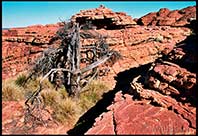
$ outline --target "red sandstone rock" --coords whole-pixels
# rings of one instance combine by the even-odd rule
[[[127,13],[121,12],[114,12],[111,10],[107,8],[102,5],[101,6],[95,9],[85,10],[81,10],[80,13],[77,14],[71,17],[71,19],[72,21],[77,22],[81,24],[85,24],[87,20],[88,21],[92,21],[90,22],[98,28],[105,28],[110,29],[118,27],[118,28],[122,26],[127,26],[134,25],[137,23],[129,16],[125,14]],[[101,21],[102,20],[104,21]]]
[[[81,31],[83,33],[91,34],[91,38],[81,38],[81,45],[87,45],[94,44],[97,40],[98,33],[102,35],[107,37],[106,41],[110,46],[110,48],[114,49],[120,52],[125,59],[119,61],[113,68],[115,68],[116,72],[120,72],[133,67],[137,67],[140,65],[149,63],[154,61],[158,56],[158,52],[163,52],[168,54],[172,50],[174,45],[183,40],[186,36],[182,33],[187,33],[186,35],[190,33],[188,29],[186,30],[168,27],[147,27],[137,26],[137,27],[118,30],[104,30],[106,29]],[[12,35],[8,36],[3,36],[3,38],[11,39],[11,43],[9,40],[3,41],[3,51],[2,55],[3,59],[3,78],[13,76],[19,71],[23,71],[26,66],[28,69],[28,60],[32,62],[39,56],[39,52],[41,52],[49,46],[50,41],[58,28],[57,28],[52,25],[46,27],[42,26],[44,28],[38,30],[37,34],[31,34],[32,32],[31,28],[33,29],[35,26],[28,27],[27,29],[25,28],[18,30],[19,35],[25,35],[21,37],[17,36],[13,39]],[[17,48],[21,48],[26,50],[24,55],[23,50],[19,51],[13,51],[17,49]],[[15,67],[10,68],[9,64],[14,64],[17,63]],[[12,59],[11,55],[19,59]],[[49,34],[41,35],[45,32],[48,32]],[[17,42],[17,38],[21,40],[21,42]],[[26,62],[20,61],[22,60],[26,60]],[[17,68],[17,72],[13,72]],[[36,28],[33,30],[35,31],[38,29]],[[21,63],[23,67],[19,66]],[[21,59],[25,57],[27,59]],[[38,44],[39,46],[33,45]],[[38,55],[35,54],[37,51]],[[58,46],[58,44],[53,44]],[[7,59],[9,56],[9,60]],[[122,66],[118,65],[121,64]]]
[[[190,116],[195,117],[195,113],[189,113],[189,114],[184,110],[187,110],[187,107],[184,108],[184,107],[170,98],[166,98],[161,95],[156,93],[156,95],[154,95],[149,91],[147,95],[148,96],[154,98],[155,98],[159,95],[163,97],[163,99],[170,99],[171,100],[166,102],[172,105],[173,103],[173,108],[181,108],[179,111],[179,115],[172,110],[169,110],[165,107],[156,107],[151,104],[149,104],[150,102],[146,100],[142,101],[135,101],[128,95],[121,96],[122,92],[118,92],[116,95],[115,100],[119,100],[120,101],[116,101],[106,109],[110,110],[106,113],[103,113],[100,117],[96,119],[96,122],[94,126],[88,130],[85,134],[183,134],[188,133],[193,134],[195,133],[195,129],[190,127],[189,120],[193,122],[193,125],[195,122],[195,118],[190,118],[192,117]],[[109,120],[110,121],[114,123],[109,126],[111,128],[110,129],[103,131],[103,129],[98,129],[110,124]],[[180,114],[185,115],[185,118],[181,116]],[[121,99],[124,98],[125,96],[125,99]],[[142,93],[144,93],[143,90]],[[187,120],[186,117],[188,118]],[[113,117],[113,122],[112,120]],[[195,127],[194,125],[192,126]],[[111,131],[114,130],[113,132]]]
[[[179,11],[179,13],[184,14],[185,14],[188,13],[186,14],[196,12],[196,10],[195,6],[191,6],[184,8]]]
[[[8,30],[3,30],[3,34],[2,49],[3,50],[2,55],[3,62],[2,69],[2,77],[3,79],[14,76],[23,71],[29,69],[29,68],[34,62],[38,57],[42,51],[46,49],[46,45],[49,46],[50,41],[53,37],[58,29],[60,28],[60,24],[54,24],[50,25],[45,25],[47,26],[39,25],[29,26],[25,28],[12,28]]]
[[[155,64],[153,69],[148,69],[150,70],[146,75],[144,82],[140,81],[134,79],[131,84],[131,89],[129,89],[129,95],[125,94],[123,96],[121,92],[116,93],[114,100],[111,105],[107,108],[108,112],[101,115],[100,118],[95,120],[97,125],[89,129],[85,134],[103,134],[102,130],[98,131],[96,130],[107,123],[103,120],[108,120],[109,118],[113,118],[113,124],[110,128],[114,130],[114,132],[108,131],[107,134],[195,134],[196,126],[196,109],[195,105],[196,97],[195,93],[197,84],[196,83],[196,74],[182,67],[187,61],[185,59],[184,55],[188,56],[194,52],[196,45],[194,42],[196,40],[192,38],[188,40],[183,41],[182,45],[177,45],[180,47],[173,48],[167,48],[167,52],[165,51],[163,55],[168,57],[172,56],[171,61],[176,60],[181,60],[175,64],[176,63],[165,61],[161,61]],[[197,61],[191,61],[192,58],[187,57],[189,62],[194,65]],[[144,53],[140,51],[140,54],[136,54],[138,56],[145,54],[146,57],[147,55],[144,49]],[[104,115],[112,113],[109,117]],[[147,83],[146,89],[144,88]],[[140,44],[135,46],[140,46]],[[184,61],[184,63],[180,63]]]
[[[189,14],[185,14],[180,18],[172,25],[177,26],[183,26],[187,24],[191,24],[189,22],[191,21],[188,21],[192,18],[195,18],[196,16],[196,11],[192,12],[187,13]]]
[[[169,14],[170,10],[166,8],[161,8],[157,14],[157,15],[161,17],[165,17]]]
[[[171,83],[177,87],[183,88],[186,89],[190,89],[194,87],[196,83],[196,77],[195,73],[192,73],[188,71],[184,68],[178,67],[180,66],[173,64],[175,65],[167,64],[159,64],[154,67],[154,72],[162,78],[168,83]]]
[[[153,13],[150,13],[142,17],[137,21],[139,25],[146,25],[146,26],[150,24],[157,16],[156,12],[151,12]]]
[[[192,18],[196,18],[196,6],[190,6],[188,7],[180,10],[176,10],[170,11],[169,9],[165,8],[160,9],[158,12],[156,12],[150,13],[142,17],[137,21],[139,25],[149,25],[156,26],[154,25],[162,26],[166,26],[164,25],[171,26],[183,26],[187,24],[189,24],[189,20]]]
[[[158,20],[157,25],[162,26],[167,26],[165,25],[171,26],[174,22],[175,24],[176,19],[175,21],[175,18],[166,18]]]
[[[154,61],[158,56],[159,58],[158,52],[164,52],[162,53],[167,54],[172,50],[174,45],[179,42],[183,40],[186,36],[190,34],[189,28],[187,31],[179,28],[161,27],[147,27],[138,26],[130,28],[123,29],[109,30],[104,29],[94,30],[88,30],[82,33],[91,33],[91,38],[81,38],[81,45],[88,45],[93,44],[97,41],[98,33],[106,37],[106,41],[111,47],[113,49],[120,52],[124,56],[124,60],[117,63],[114,67],[116,72],[120,72],[132,67],[137,67],[140,65],[149,63]],[[29,57],[24,55],[23,50],[13,54],[9,52],[9,55],[7,50],[10,50],[12,45],[17,44],[16,48],[17,47],[26,48],[26,55],[30,52],[31,53],[36,53],[42,52],[44,48],[39,49],[39,46],[47,47],[51,43],[54,36],[59,27],[63,25],[62,23],[44,25],[39,25],[29,26],[26,28],[15,28],[8,30],[3,31],[3,53],[2,55],[4,59],[3,66],[3,78],[13,76],[19,72],[17,71],[23,71],[29,62],[20,61],[24,57],[32,62],[37,58],[33,54]],[[127,25],[127,23],[124,24],[119,18],[122,18],[122,20],[131,20],[125,13],[119,12],[112,12],[111,10],[104,7],[100,7],[98,8],[89,10],[81,11],[80,13],[73,16],[72,19],[82,18],[87,15],[90,20],[93,21],[95,16],[91,16],[97,14],[96,16],[100,17],[102,15],[101,19],[105,17],[113,19],[115,17],[115,25],[118,25],[120,21],[122,25]],[[13,63],[10,55],[21,56],[17,63],[13,58]],[[24,68],[20,66],[16,64],[15,67],[10,68],[9,64],[11,64],[20,63],[24,64]],[[164,13],[168,13],[167,9],[160,10],[160,14]],[[8,56],[10,60],[5,60]],[[26,44],[29,46],[27,50]],[[118,65],[122,63],[122,67]],[[58,45],[59,42],[55,43]],[[17,65],[20,67],[18,69]],[[105,22],[105,19],[102,20]],[[34,47],[37,45],[38,47]],[[119,67],[119,69],[115,68]]]
[[[120,92],[116,94],[113,104],[106,109],[110,110],[98,117],[93,127],[88,130],[86,134],[184,134],[186,133],[195,134],[196,124],[195,107],[188,103],[183,104],[176,99],[171,97],[172,95],[176,96],[180,96],[183,91],[177,88],[179,87],[185,90],[185,97],[191,97],[193,93],[189,93],[196,85],[196,75],[188,70],[178,65],[164,63],[155,65],[153,72],[148,78],[149,89],[144,89],[138,82],[136,85],[141,88],[132,89],[131,92],[137,94],[141,97],[135,102],[132,98],[136,95],[124,95]],[[194,16],[194,7],[193,7],[178,11],[170,11],[167,9],[162,9],[157,13],[151,13],[141,18],[143,24],[154,26],[137,26],[131,28],[111,30],[101,29],[96,30],[80,31],[91,35],[91,38],[81,38],[82,45],[88,45],[96,42],[97,32],[107,38],[106,41],[110,46],[110,48],[120,52],[123,58],[113,65],[108,77],[103,77],[105,81],[113,87],[115,84],[114,76],[118,73],[136,67],[153,62],[159,57],[163,55],[168,55],[170,61],[181,60],[187,56],[190,56],[191,52],[186,52],[186,48],[174,48],[175,44],[184,40],[190,33],[190,29],[186,28],[175,28],[167,26],[155,26],[158,22],[159,25],[171,25],[173,21],[177,20],[179,25],[186,24],[186,19]],[[38,56],[50,42],[58,28],[63,25],[60,23],[44,26],[40,25],[30,26],[26,28],[16,28],[3,31],[3,38],[2,57],[3,61],[2,77],[4,78],[16,75],[18,73],[29,67]],[[82,18],[87,16],[88,20],[94,20],[107,18],[112,19],[116,26],[133,24],[130,19],[125,13],[119,12],[114,12],[104,7],[96,8],[98,9],[82,11],[72,18]],[[195,56],[193,53],[192,57],[187,57],[193,65],[197,60],[191,59]]]
[[[103,113],[100,117],[96,118],[97,121],[94,125],[94,129],[91,129],[91,130],[86,133],[88,134],[97,134],[95,135],[100,134],[115,134],[114,130],[113,119],[113,114],[112,116],[113,112],[111,111],[108,112],[103,115]],[[100,124],[102,123],[103,125]]]

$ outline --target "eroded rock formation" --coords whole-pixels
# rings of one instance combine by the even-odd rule
[[[30,26],[23,28],[12,28],[7,30],[3,30],[2,33],[2,63],[2,77],[3,79],[14,76],[23,71],[28,69],[34,62],[43,51],[44,50],[50,47],[50,43],[51,39],[55,36],[56,32],[61,25],[60,23],[56,23],[58,24],[44,25],[46,26],[38,25]],[[52,47],[55,45],[51,46]]]
[[[117,87],[118,91],[113,99],[106,109],[101,109],[106,111],[96,118],[94,124],[84,134],[195,134],[196,126],[196,110],[195,106],[196,100],[197,78],[196,76],[197,70],[194,65],[197,64],[197,49],[195,39],[195,35],[189,36],[193,32],[188,28],[183,26],[190,23],[187,21],[195,15],[195,7],[188,7],[181,10],[177,10],[171,11],[165,8],[160,10],[159,12],[151,13],[139,19],[137,22],[143,24],[144,26],[135,25],[134,20],[124,13],[118,13],[101,6],[99,8],[82,11],[78,14],[72,16],[71,20],[83,24],[90,21],[95,29],[85,29],[80,32],[87,36],[80,38],[82,46],[87,45],[94,44],[97,40],[98,35],[102,35],[105,40],[111,49],[118,51],[123,57],[111,67],[108,76],[101,77],[112,89]],[[5,30],[2,31],[3,46],[2,49],[2,75],[3,79],[9,77],[14,76],[29,67],[40,54],[42,52],[50,46],[51,41],[56,41],[53,38],[61,23],[56,25],[36,26],[32,26],[25,28]],[[121,73],[125,73],[118,81],[113,78]],[[146,64],[149,67],[139,69]],[[132,73],[126,73],[127,71],[135,71]],[[134,75],[139,75],[135,80]],[[183,27],[170,27],[172,26],[181,26]]]
[[[195,129],[189,127],[189,120],[192,121],[193,128],[195,125],[195,110],[190,107],[185,106],[185,107],[176,102],[175,100],[170,97],[166,97],[160,94],[161,93],[154,92],[150,90],[143,90],[140,94],[143,100],[139,101],[140,100],[134,101],[131,96],[127,94],[124,95],[120,92],[116,93],[113,104],[106,109],[110,110],[106,113],[101,114],[97,119],[96,117],[96,122],[94,123],[93,128],[89,129],[85,134],[142,134],[182,134],[187,133],[185,134],[195,133]],[[155,106],[151,104],[152,98],[158,102],[164,104],[164,107],[160,106]],[[167,107],[171,105],[173,109],[169,110]],[[176,113],[172,110],[176,110],[179,114]],[[165,101],[165,105],[164,102],[162,102]]]
[[[142,25],[146,25],[146,26],[150,25],[155,26],[183,26],[189,24],[191,19],[197,18],[196,17],[196,6],[191,6],[184,8],[180,10],[172,10],[172,11],[166,8],[163,8],[161,9],[157,12],[153,12],[146,15],[137,20],[137,24]]]
[[[110,9],[109,9],[102,5],[99,5],[101,6],[95,9],[83,10],[82,10],[77,14],[73,16],[72,16],[71,20],[75,22],[78,22],[80,25],[89,22],[92,24],[95,29],[105,28],[106,29],[118,29],[126,27],[130,27],[131,25],[135,25],[136,23],[137,22],[133,21],[132,17],[123,12],[114,12]]]
[[[99,117],[95,119],[95,123],[93,124],[92,128],[88,130],[85,134],[196,134],[196,103],[197,99],[196,92],[197,87],[196,74],[198,71],[192,68],[192,66],[198,63],[198,59],[193,59],[195,54],[191,52],[197,49],[195,39],[196,35],[191,35],[168,53],[163,55],[161,58],[156,60],[149,68],[145,69],[145,72],[139,73],[139,76],[136,77],[125,83],[122,83],[121,90],[115,94],[114,100],[111,105],[107,107],[107,112],[102,113]],[[186,52],[188,54],[192,53],[190,58],[186,56]],[[184,65],[186,64],[190,64],[192,65]],[[121,77],[127,79],[127,77]]]
[[[86,30],[82,30],[82,33],[87,33],[87,36],[81,38],[81,45],[88,45],[92,44],[96,42],[99,34],[103,36],[108,44],[113,48],[118,51],[123,55],[123,60],[115,65],[114,68],[116,73],[127,69],[131,67],[137,67],[140,65],[148,63],[153,61],[159,56],[158,53],[162,51],[166,48],[165,51],[169,51],[175,43],[177,43],[184,39],[186,36],[190,34],[190,29],[186,28],[172,28],[168,26],[159,27],[133,26],[129,28],[118,29],[114,26],[126,26],[134,24],[134,22],[131,17],[128,16],[124,13],[120,13],[114,12],[107,8],[101,6],[95,9],[82,11],[78,14],[74,15],[71,19],[72,20],[78,19],[82,20],[86,16],[90,21],[98,20],[93,18],[98,15],[102,14],[103,17],[99,19],[102,22],[109,25],[113,30],[107,30],[104,25],[100,27],[96,30],[90,29]],[[20,72],[25,70],[29,65],[32,61],[33,63],[43,50],[47,49],[54,39],[55,33],[62,25],[61,23],[58,23],[53,25],[53,24],[44,26],[40,25],[30,26],[26,28],[15,28],[7,30],[2,30],[3,47],[3,51],[2,55],[3,59],[3,69],[2,74],[3,79],[16,75]],[[106,16],[110,16],[111,20],[113,18],[118,18],[117,21],[114,19],[114,22],[110,23],[105,22]],[[117,23],[121,21],[121,24]],[[122,66],[119,65],[122,64]]]

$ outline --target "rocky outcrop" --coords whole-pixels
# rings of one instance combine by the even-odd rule
[[[132,67],[137,67],[140,65],[146,64],[152,62],[161,55],[157,53],[162,52],[169,52],[172,47],[177,43],[184,39],[188,35],[190,34],[190,29],[186,28],[187,29],[181,28],[172,28],[167,26],[159,27],[148,27],[136,26],[136,27],[124,29],[116,30],[107,30],[103,29],[95,30],[82,30],[81,33],[87,34],[87,37],[81,37],[81,45],[88,45],[93,44],[97,41],[98,35],[103,35],[106,41],[110,46],[110,48],[120,52],[123,57],[124,58],[117,63],[112,67],[114,68],[116,73],[123,71]],[[55,44],[50,45],[50,40],[51,40],[59,27],[53,26],[49,27],[39,26],[41,27],[35,26],[21,29],[20,30],[16,29],[5,32],[3,30],[3,39],[7,39],[2,41],[3,47],[2,53],[3,63],[3,69],[2,73],[4,78],[14,76],[25,69],[25,67],[29,67],[36,58],[40,55],[42,51],[53,45],[59,45]],[[31,29],[38,30],[37,35],[48,34],[48,30],[51,37],[52,38],[42,39],[46,42],[38,42],[35,37],[29,37],[25,32],[29,32]],[[7,40],[11,37],[15,37],[21,39],[17,36],[25,34],[27,42],[22,40],[13,42]],[[111,77],[116,76],[113,72]],[[36,27],[37,29],[33,28]]]
[[[57,30],[61,27],[61,26],[60,22],[56,24],[42,26],[44,25],[38,25],[30,26],[23,28],[12,28],[7,30],[3,30],[2,33],[2,63],[2,77],[3,79],[8,78],[14,76],[23,71],[28,69],[34,62],[43,51],[44,50],[50,47],[55,47],[55,45],[48,45],[50,44],[50,40],[55,36]]]
[[[71,17],[71,20],[80,24],[84,24],[88,23],[88,22],[92,24],[95,29],[105,28],[106,29],[118,29],[126,27],[130,27],[131,25],[135,25],[136,23],[137,22],[133,21],[132,17],[123,12],[114,12],[110,9],[107,8],[102,5],[99,5],[101,6],[95,9],[83,10],[82,10],[77,14]]]
[[[113,77],[118,73],[127,70],[131,68],[138,67],[142,65],[150,63],[154,61],[158,58],[162,56],[162,54],[167,54],[172,51],[172,50],[176,44],[180,42],[186,38],[186,36],[190,34],[190,29],[186,28],[187,29],[177,28],[172,28],[168,26],[154,27],[141,26],[137,26],[133,28],[124,29],[120,30],[112,30],[110,31],[102,29],[100,30],[96,30],[96,32],[104,36],[106,36],[106,41],[110,46],[110,48],[115,50],[119,52],[122,56],[123,57],[111,67],[111,71],[109,73],[108,78],[104,77],[104,80],[108,82],[107,83],[111,85],[111,89],[115,85],[115,81]],[[89,38],[85,39],[82,39],[82,41],[83,45],[88,45],[93,42],[94,44],[94,38]]]
[[[197,87],[196,74],[198,71],[192,68],[191,66],[197,64],[198,59],[191,59],[195,57],[193,52],[196,48],[195,35],[191,35],[181,42],[168,53],[164,54],[161,58],[156,60],[149,68],[142,68],[142,70],[136,71],[133,68],[134,73],[140,72],[137,77],[133,78],[129,80],[130,76],[129,74],[125,74],[124,80],[122,82],[120,87],[121,91],[117,92],[111,105],[107,107],[107,112],[103,112],[99,117],[95,119],[95,122],[92,127],[84,134],[196,134],[196,100],[197,102],[196,93]],[[187,57],[186,54],[190,54],[192,53],[191,57]],[[184,65],[188,63],[192,65]]]
[[[162,80],[158,80],[156,76],[154,77],[150,76],[149,81],[149,89],[146,89],[147,87],[142,86],[142,83],[134,82],[131,83],[131,88],[128,92],[128,94],[124,94],[121,92],[116,93],[114,100],[111,105],[107,108],[108,112],[102,113],[99,117],[95,119],[95,122],[92,127],[84,134],[196,134],[196,123],[195,90],[194,88],[194,93],[188,93],[193,91],[192,89],[180,90],[176,89],[174,85],[172,86],[168,84]],[[195,87],[195,77],[192,84],[192,79],[187,82],[191,84],[191,87]],[[194,96],[194,101],[189,99]],[[181,86],[185,89],[185,84]],[[176,95],[178,97],[172,97]],[[156,69],[157,65],[154,69]],[[180,94],[183,93],[183,95]]]
[[[87,21],[92,21],[92,24],[92,25],[103,24],[107,24],[113,30],[109,30],[103,26],[98,26],[97,30],[91,29],[86,29],[81,30],[81,33],[84,33],[85,37],[81,37],[81,45],[87,45],[94,44],[98,40],[98,36],[102,35],[107,43],[113,49],[121,53],[124,58],[113,66],[114,72],[110,77],[112,78],[117,73],[123,71],[127,69],[152,62],[159,57],[160,52],[168,53],[173,47],[177,43],[184,39],[188,35],[190,34],[190,29],[186,28],[172,28],[168,26],[163,26],[159,27],[155,26],[152,27],[133,25],[134,23],[133,19],[124,13],[120,13],[114,12],[104,6],[100,6],[99,8],[81,11],[81,12],[71,17],[71,20],[76,21],[80,23],[84,23]],[[45,26],[39,25],[31,26],[24,28],[15,28],[7,30],[3,30],[2,33],[3,55],[2,53],[3,61],[3,69],[2,74],[4,79],[8,77],[14,76],[18,73],[25,70],[25,67],[29,67],[30,62],[34,62],[41,52],[49,47],[52,42],[56,41],[54,37],[56,32],[62,25],[60,22],[56,24],[46,25]],[[160,12],[161,14],[167,11],[165,9]],[[110,22],[105,22],[109,19],[114,21]],[[130,28],[124,28],[127,26],[130,26]],[[11,50],[17,48],[17,51]],[[93,24],[95,20],[97,24]],[[119,27],[124,25],[125,27]],[[52,44],[55,45],[59,44]]]
[[[109,46],[120,53],[122,58],[112,66],[108,76],[100,77],[111,87],[119,88],[120,92],[117,92],[113,100],[104,113],[97,117],[92,127],[84,134],[195,134],[196,126],[196,110],[195,106],[196,100],[196,93],[197,85],[196,78],[197,69],[194,67],[197,62],[197,49],[195,39],[195,35],[190,36],[191,30],[185,27],[170,27],[173,26],[183,26],[188,24],[188,19],[194,17],[195,7],[190,7],[180,10],[171,11],[165,8],[162,9],[158,12],[149,14],[136,21],[146,26],[135,25],[134,20],[124,13],[113,12],[101,5],[99,8],[82,11],[78,14],[72,16],[71,20],[83,24],[87,22],[91,23],[93,29],[84,29],[80,31],[85,36],[80,38],[82,46],[87,45],[95,44],[99,35],[102,35]],[[3,79],[13,76],[29,68],[43,51],[50,47],[59,46],[59,44],[54,44],[50,45],[56,32],[63,24],[59,24],[42,26],[42,25],[31,26],[24,28],[15,28],[2,31],[2,63],[2,75]],[[119,81],[113,78],[121,73],[136,68],[136,71],[131,74],[127,72]],[[139,70],[143,65],[147,65],[150,67]],[[136,78],[132,77],[136,74],[140,76]]]
[[[116,93],[113,104],[106,109],[110,110],[106,113],[101,114],[97,119],[96,117],[96,122],[94,123],[93,128],[89,129],[85,134],[143,134],[190,134],[195,133],[195,129],[189,127],[189,120],[193,122],[193,127],[195,127],[195,110],[190,107],[185,106],[185,107],[176,102],[175,100],[170,97],[165,97],[159,93],[148,90],[142,90],[140,94],[144,100],[139,101],[139,100],[134,101],[131,96],[127,94],[124,95],[120,92]],[[152,98],[159,103],[163,103],[164,107],[160,106],[155,106],[151,104]],[[171,110],[166,107],[171,105],[172,106]],[[176,110],[179,114],[173,111]],[[164,104],[163,101],[167,102]],[[179,115],[182,114],[183,116]]]
[[[189,24],[191,19],[196,18],[196,6],[189,6],[189,7],[179,10],[174,10],[170,11],[169,9],[165,8],[160,9],[158,12],[153,12],[146,15],[137,20],[137,24],[142,25],[146,25],[146,26],[150,25],[155,26],[184,26],[188,24]]]
[[[58,28],[60,28],[61,24],[59,23],[55,24],[51,24],[43,26],[44,25],[38,25],[30,26],[23,28],[12,28],[7,30],[3,30],[2,34],[3,38],[3,41],[14,42],[20,43],[24,43],[32,45],[38,45],[49,44],[51,39],[53,38]]]

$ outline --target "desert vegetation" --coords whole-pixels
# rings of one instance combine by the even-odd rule
[[[63,22],[64,26],[58,31],[56,38],[61,40],[60,47],[52,49],[48,49],[44,51],[41,57],[37,60],[30,73],[25,78],[24,74],[20,75],[15,81],[16,86],[22,86],[26,87],[28,94],[25,101],[26,111],[25,117],[27,118],[28,122],[41,121],[45,124],[41,113],[43,109],[44,111],[46,106],[50,106],[54,112],[52,116],[57,120],[62,123],[70,122],[75,122],[75,119],[93,105],[100,99],[102,94],[107,88],[103,85],[95,81],[92,83],[90,83],[100,75],[100,70],[98,66],[106,62],[114,56],[114,61],[110,62],[115,64],[116,58],[120,57],[118,52],[109,49],[107,44],[100,37],[99,42],[96,42],[94,46],[92,45],[85,47],[81,47],[79,39],[80,37],[80,33],[78,23],[71,22],[67,23]],[[81,67],[85,62],[85,66]],[[30,121],[29,117],[33,117]]]
[[[80,93],[79,99],[72,99],[65,90],[64,87],[60,87],[57,91],[56,89],[52,83],[50,83],[46,78],[43,83],[44,88],[41,94],[41,95],[43,99],[43,103],[46,107],[48,106],[52,111],[52,118],[56,120],[56,121],[60,123],[65,124],[69,123],[70,125],[75,123],[79,117],[96,103],[96,102],[102,98],[102,94],[105,92],[109,90],[105,83],[99,80],[94,80],[88,84],[81,95]],[[38,84],[40,79],[39,77],[33,80],[29,81],[24,85],[22,83],[24,82],[27,77],[27,73],[22,73],[24,74],[20,74],[15,78],[11,78],[3,81],[2,86],[2,100],[5,101],[24,101],[34,92],[31,90],[34,90],[38,88],[39,84]]]
[[[78,135],[85,134],[188,134],[195,134],[196,128],[196,93],[197,87],[196,76],[197,70],[193,65],[197,63],[196,44],[196,19],[194,20],[196,6],[178,10],[171,11],[165,8],[151,14],[146,15],[138,19],[134,19],[121,12],[115,12],[101,5],[98,9],[83,10],[79,13],[71,17],[71,22],[62,22],[55,24],[43,26],[31,26],[21,29],[12,29],[8,31],[3,31],[3,68],[2,75],[3,79],[2,94],[3,104],[2,127],[3,133],[10,134],[50,134],[50,133]],[[180,17],[175,21],[175,16]]]
[[[115,51],[109,49],[108,45],[104,41],[103,37],[99,36],[97,42],[93,45],[81,47],[80,42],[80,36],[84,36],[80,31],[81,26],[73,22],[63,22],[64,26],[58,30],[55,39],[61,40],[59,48],[50,48],[44,51],[40,57],[36,60],[34,66],[26,72],[21,73],[15,78],[8,79],[3,82],[3,92],[2,96],[3,100],[16,101],[25,101],[25,117],[24,126],[28,124],[30,129],[41,123],[41,124],[46,125],[47,121],[44,119],[46,115],[42,115],[44,111],[48,111],[53,119],[58,122],[64,124],[74,124],[80,116],[90,108],[95,105],[97,101],[101,99],[104,92],[109,90],[107,86],[101,81],[96,78],[105,72],[98,67],[106,62],[110,62],[112,65],[120,57],[119,53]],[[109,64],[104,64],[103,67],[104,68]],[[90,24],[84,24],[85,26]]]

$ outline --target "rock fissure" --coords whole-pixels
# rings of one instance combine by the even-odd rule
[[[138,19],[134,19],[122,12],[115,12],[101,5],[98,9],[83,10],[79,13],[71,17],[71,21],[82,24],[80,40],[83,49],[95,47],[100,35],[105,39],[111,50],[114,49],[121,54],[122,58],[113,65],[109,65],[110,71],[99,78],[108,84],[112,90],[102,96],[103,98],[84,114],[79,119],[75,128],[71,129],[68,133],[77,135],[86,134],[145,134],[196,134],[196,101],[197,79],[196,75],[197,71],[195,64],[197,64],[196,45],[196,34],[190,29],[195,29],[197,20],[193,20],[194,24],[189,20],[196,16],[196,6],[189,7],[179,10],[160,9],[158,12],[150,13]],[[60,42],[55,35],[58,29],[64,25],[61,23],[43,26],[38,25],[21,28],[13,28],[2,31],[2,56],[3,60],[2,67],[2,78],[4,79],[15,76],[19,73],[29,68],[44,50],[50,48],[57,48]],[[3,132],[7,131],[6,121],[3,120]]]
[[[112,112],[113,122],[113,129],[116,136],[117,134],[117,129],[116,131],[117,127],[117,123],[115,118],[114,111]]]

